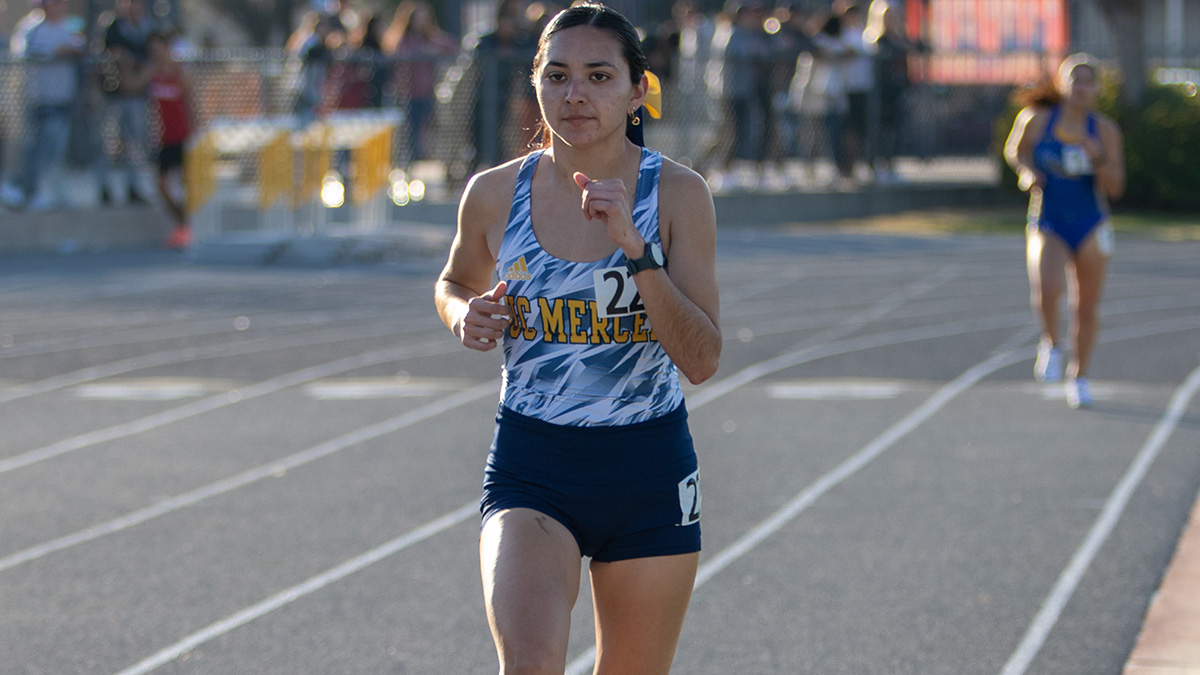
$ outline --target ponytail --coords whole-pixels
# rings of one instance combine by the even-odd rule
[[[1058,105],[1062,100],[1062,94],[1052,77],[1048,75],[1044,75],[1035,83],[1018,88],[1012,95],[1012,100],[1021,107],[1052,107]]]

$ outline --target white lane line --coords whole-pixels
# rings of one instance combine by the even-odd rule
[[[956,397],[986,376],[1002,368],[1029,358],[1025,349],[997,354],[974,366],[941,388],[910,413],[887,429],[861,449],[793,497],[783,506],[700,566],[692,590],[698,589],[713,577],[760,544],[805,510],[830,490],[849,478],[935,414]],[[595,646],[570,663],[564,675],[583,675],[592,669],[595,658]]]
[[[164,340],[227,334],[234,335],[243,330],[249,329],[303,327],[335,322],[364,320],[374,324],[381,312],[356,311],[318,321],[312,316],[283,316],[271,319],[238,315],[231,315],[220,318],[166,324],[152,327],[134,328],[116,332],[93,335],[55,337],[26,344],[12,346],[0,352],[0,358],[51,354],[100,347],[133,345]],[[400,321],[410,318],[397,313],[386,317]],[[434,321],[427,321],[427,327],[433,327]]]
[[[110,401],[114,400],[127,401],[172,401],[203,396],[216,388],[213,383],[204,381],[173,378],[171,380],[147,379],[88,384],[77,387],[71,392],[75,398],[85,400]]]
[[[399,337],[413,333],[434,332],[430,329],[418,327],[397,328],[393,322],[372,327],[358,326],[273,337],[264,337],[241,343],[226,343],[201,347],[170,350],[138,356],[51,377],[44,380],[11,386],[0,390],[0,404],[103,378],[156,366],[184,363],[218,357],[236,356],[297,347],[334,343],[363,338],[371,338],[391,335]]]
[[[71,437],[44,447],[0,460],[0,474],[16,470],[68,453],[101,443],[131,436],[247,400],[264,396],[309,381],[353,369],[386,362],[447,353],[461,347],[440,340],[433,342],[365,353],[293,372],[252,385],[166,410],[135,420]]]
[[[778,382],[767,387],[767,395],[773,399],[826,401],[880,400],[892,399],[911,389],[909,384],[901,382],[845,380],[814,380],[806,381]]]
[[[397,540],[368,552],[327,572],[214,624],[199,632],[191,635],[134,666],[116,675],[143,675],[177,658],[188,651],[203,643],[227,633],[289,603],[295,599],[307,595],[385,558],[400,549],[386,551]],[[973,376],[976,381],[989,373],[979,371],[988,364],[993,364],[990,372],[1014,363],[1029,359],[1029,355],[1014,351],[994,355],[957,378],[957,382]],[[715,558],[700,568],[694,588],[698,587],[753,547],[753,545],[736,556],[725,555],[726,550],[717,555],[720,559],[723,555],[723,563],[720,567],[714,566]],[[945,396],[952,388],[953,382],[942,388],[906,419],[913,418],[923,410],[928,410],[925,416],[930,416],[958,393],[948,395],[945,402],[934,403],[939,396]],[[566,675],[583,675],[591,668],[595,658],[595,648],[593,647],[569,664]],[[477,506],[471,503],[435,522],[443,521],[457,513],[467,510],[456,522],[450,523],[422,538],[427,538],[464,520],[477,510]],[[901,420],[884,434],[901,432],[889,443],[893,443],[922,422],[914,422],[909,429],[901,429],[905,420]],[[762,532],[761,525],[744,535],[738,542],[745,540],[757,531],[763,540],[773,532]],[[853,463],[856,457],[863,455],[872,446],[868,446],[845,462],[834,473]],[[805,494],[811,491],[828,478],[828,475],[792,500],[802,500]],[[831,483],[812,495],[810,503],[837,483]],[[873,336],[872,340],[854,340],[849,342],[864,343],[870,346],[876,346],[878,336]],[[871,460],[859,457],[861,464],[845,475],[848,477]],[[729,387],[720,394],[708,397],[702,405],[733,389]],[[758,370],[756,376],[746,379],[743,383],[751,381],[767,373]],[[912,331],[897,331],[905,335],[904,341],[910,341]],[[1200,326],[1200,320],[1192,319],[1189,327]],[[887,447],[881,447],[876,451],[876,455],[881,454]],[[807,354],[818,351],[809,349],[801,351]],[[782,526],[786,521],[776,524],[776,529]],[[1144,332],[1149,326],[1143,326],[1140,330]],[[972,382],[961,387],[965,390]],[[787,367],[793,364],[787,364],[780,367]],[[767,520],[774,521],[775,516]],[[800,510],[807,507],[806,503]],[[296,590],[302,588],[302,593]]]
[[[430,380],[412,381],[399,381],[395,378],[376,378],[349,380],[316,382],[305,386],[303,390],[306,395],[315,400],[327,401],[384,399],[418,397],[433,395],[453,387],[447,383]]]
[[[1124,475],[1113,490],[1101,513],[1055,584],[1017,647],[1002,670],[1000,675],[1023,675],[1038,653],[1092,562],[1118,522],[1133,494],[1186,412],[1192,399],[1200,389],[1200,368],[1196,368],[1173,395],[1164,414]]]
[[[223,635],[359,571],[394,554],[463,522],[479,511],[478,502],[471,502],[397,538],[296,585],[282,591],[259,603],[212,624],[194,633],[138,663],[121,671],[116,675],[143,675],[178,658],[198,646]]]
[[[279,476],[291,470],[363,442],[401,430],[486,396],[498,394],[500,384],[497,380],[468,389],[381,422],[358,429],[289,456],[209,484],[117,518],[26,549],[0,559],[0,572],[62,550],[124,530],[273,476]]]
[[[705,563],[698,572],[694,588],[698,588],[737,559],[754,548],[807,508],[827,492],[853,475],[935,414],[956,397],[988,375],[1002,368],[1030,358],[1025,349],[997,354],[974,366],[941,388],[910,413],[887,429],[860,450],[796,495],[785,505]]]
[[[796,495],[785,505],[705,563],[698,570],[694,590],[699,589],[707,581],[768,538],[831,489],[848,478],[934,414],[954,397],[991,373],[1030,358],[1029,348],[1017,347],[1018,339],[1034,334],[1029,326],[1003,342],[990,358],[970,369],[940,389],[910,414],[896,423],[862,449]],[[689,404],[690,412],[741,386],[777,370],[818,358],[814,352],[842,351],[825,349],[804,349],[748,368],[725,380],[720,388],[706,396],[697,405]],[[1200,317],[1185,317],[1114,330],[1098,341],[1102,344],[1200,328]],[[595,663],[596,650],[593,646],[569,663],[564,675],[586,675]],[[706,387],[699,394],[710,392]]]

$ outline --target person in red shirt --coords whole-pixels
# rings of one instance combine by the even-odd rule
[[[191,242],[190,227],[187,222],[182,176],[185,145],[193,127],[190,87],[184,69],[172,56],[169,39],[165,33],[155,32],[148,37],[147,46],[150,60],[147,72],[148,94],[158,122],[158,188],[164,204],[172,217],[174,228],[165,243],[168,248],[186,248]]]

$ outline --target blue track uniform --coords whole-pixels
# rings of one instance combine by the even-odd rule
[[[1054,107],[1051,112],[1045,131],[1033,151],[1034,166],[1046,177],[1040,197],[1035,193],[1030,202],[1028,217],[1028,228],[1053,233],[1062,239],[1075,252],[1097,226],[1109,219],[1107,206],[1097,192],[1094,171],[1090,158],[1082,146],[1064,141],[1055,130],[1060,108]],[[1094,138],[1099,137],[1095,115],[1089,114],[1087,121],[1087,134]]]
[[[531,184],[542,151],[534,151],[520,167],[510,216],[497,259],[497,273],[507,284],[506,302],[511,314],[510,328],[504,337],[504,382],[494,439],[488,461],[481,505],[484,520],[502,509],[530,508],[555,518],[573,534],[583,554],[601,562],[700,551],[700,494],[698,469],[677,370],[655,338],[620,249],[598,261],[576,262],[555,258],[541,248],[531,224]],[[634,224],[647,242],[658,242],[658,185],[663,156],[643,148],[633,214]]]

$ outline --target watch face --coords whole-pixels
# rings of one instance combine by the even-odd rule
[[[656,243],[650,244],[649,254],[655,264],[661,267],[664,263],[664,257],[661,246]]]

